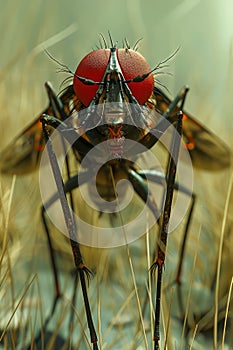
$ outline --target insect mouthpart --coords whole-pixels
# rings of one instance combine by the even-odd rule
[[[122,128],[122,124],[114,125],[114,124],[108,126],[109,136],[108,143],[107,141],[108,148],[110,153],[113,158],[122,158],[124,152],[124,148],[125,138],[123,135]]]

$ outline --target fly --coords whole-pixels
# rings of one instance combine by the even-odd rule
[[[45,213],[54,201],[60,200],[74,257],[75,264],[81,283],[91,342],[94,350],[98,350],[97,337],[89,303],[85,276],[91,273],[84,263],[76,234],[76,225],[66,199],[66,193],[72,194],[72,190],[89,182],[94,175],[95,168],[99,167],[96,179],[98,193],[110,203],[117,194],[112,183],[124,179],[129,180],[134,190],[151,211],[160,228],[159,244],[152,270],[158,269],[158,277],[155,307],[155,322],[154,349],[159,349],[160,331],[159,332],[161,283],[174,190],[179,189],[175,181],[180,143],[178,136],[182,135],[185,146],[191,157],[194,166],[214,171],[229,167],[231,159],[230,150],[220,139],[183,110],[184,103],[188,89],[184,87],[174,100],[170,100],[163,91],[155,86],[153,72],[143,56],[131,49],[118,49],[115,44],[109,49],[95,50],[84,57],[73,74],[73,82],[57,97],[50,83],[45,84],[50,104],[37,119],[32,123],[1,152],[0,169],[3,174],[24,174],[34,171],[39,165],[45,147],[47,148],[57,188],[57,191],[42,208],[42,215],[49,243],[56,288],[56,297],[55,306],[60,293],[55,259],[53,253]],[[134,163],[140,154],[154,146],[166,131],[169,125],[174,125],[174,131],[171,138],[171,152],[169,156],[166,176],[147,170],[139,170]],[[85,171],[71,177],[64,183],[50,137],[55,128],[68,141],[72,138],[72,149],[77,160],[80,164],[88,155],[89,162]],[[158,214],[158,208],[144,180],[146,178],[153,182],[166,182],[162,212]],[[103,150],[93,156],[88,153],[107,143],[106,153],[110,157],[101,165]],[[188,190],[179,186],[180,191],[190,194]]]

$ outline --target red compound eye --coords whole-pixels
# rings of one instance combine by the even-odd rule
[[[125,80],[130,80],[138,76],[142,76],[142,75],[150,72],[151,68],[143,56],[137,52],[132,50],[118,49],[117,54],[118,58]],[[140,105],[143,105],[148,99],[151,95],[154,87],[154,78],[151,73],[146,79],[141,82],[128,83],[128,85],[133,95],[137,100]]]
[[[88,106],[95,95],[98,89],[99,85],[95,84],[96,85],[87,85],[81,82],[76,76],[79,76],[88,79],[90,79],[96,82],[101,82],[103,78],[105,71],[107,67],[110,55],[110,49],[101,49],[93,51],[85,56],[79,64],[76,70],[74,79],[73,84],[75,93],[80,101],[86,106]]]
[[[110,56],[110,49],[102,49],[100,50],[96,50],[85,56],[77,67],[73,83],[75,92],[79,100],[86,106],[88,106],[98,90],[99,85],[87,85],[80,81],[76,76],[77,76],[92,80],[96,82],[101,82],[102,80],[108,64]],[[150,67],[142,55],[132,50],[118,49],[117,54],[118,60],[125,80],[130,80],[138,76],[141,76],[151,71]],[[154,87],[154,79],[151,73],[144,81],[140,82],[129,83],[128,85],[133,95],[137,100],[139,104],[144,104],[150,96]]]

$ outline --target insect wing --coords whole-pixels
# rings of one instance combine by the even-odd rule
[[[229,167],[231,162],[231,154],[230,150],[226,144],[219,138],[189,116],[185,114],[184,123],[184,136],[186,144],[191,156],[194,167],[212,171],[219,170]]]
[[[226,168],[230,166],[231,158],[231,153],[229,148],[219,137],[215,135],[204,126],[195,120],[195,119],[185,112],[184,111],[183,126],[183,135],[186,146],[190,153],[191,158],[194,166],[198,168],[208,170],[215,171],[220,170]],[[153,96],[151,101],[155,100],[155,108],[162,114],[166,111],[171,101],[160,89],[154,88]],[[173,117],[175,118],[176,112],[178,111],[178,107],[171,116],[170,120],[172,121]]]
[[[40,162],[42,152],[45,146],[45,142],[43,137],[42,126],[40,121],[40,117],[38,117],[0,153],[0,169],[1,173],[10,174],[14,174],[21,175],[29,173],[35,170],[38,166]],[[75,102],[73,87],[71,84],[63,93],[60,98],[64,106],[65,113],[69,116],[71,112],[70,109],[70,101],[72,100],[73,106]],[[49,105],[41,114],[53,115],[51,105]],[[48,126],[48,130],[49,128],[52,133],[53,129]]]
[[[25,130],[18,136],[1,152],[0,157],[0,169],[2,173],[9,174],[13,174],[22,175],[31,172],[36,169],[40,159],[41,153],[43,151],[45,143],[43,142],[42,127],[40,122],[38,118]]]

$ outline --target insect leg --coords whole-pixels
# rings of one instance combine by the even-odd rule
[[[127,170],[127,172],[128,178],[132,185],[135,191],[140,197],[148,206],[157,220],[159,217],[159,211],[151,193],[149,191],[148,187],[143,178],[138,172],[131,168]]]
[[[135,170],[134,166],[129,168],[124,169],[128,179],[132,185],[134,189],[134,190],[149,208],[154,216],[156,221],[160,221],[160,214],[159,209],[156,204],[152,195],[149,190],[147,183],[145,182],[145,178],[140,174],[138,170]],[[142,311],[142,315],[143,317],[145,313],[146,301],[145,300]],[[141,322],[139,322],[137,327],[137,331],[136,334],[138,334],[138,332],[141,326]]]
[[[45,207],[42,207],[41,214],[47,238],[51,260],[52,267],[54,276],[55,290],[56,296],[54,302],[53,308],[52,309],[51,316],[48,318],[47,323],[52,316],[55,310],[57,302],[61,295],[55,258],[51,240],[48,227],[46,220],[45,213]],[[52,86],[49,82],[45,82],[45,86],[49,100],[49,105],[51,109],[53,116],[54,120],[65,120],[68,116],[65,110],[64,105],[60,98],[56,94]],[[65,160],[68,179],[70,176],[70,170],[68,158],[66,155]],[[70,197],[71,207],[74,211],[74,204],[72,194],[70,191]],[[46,203],[46,207],[48,208],[48,204],[50,205],[53,203],[54,195],[50,200],[50,204]],[[65,149],[64,140],[61,136],[61,141],[64,149]],[[55,200],[59,199],[59,195],[55,196]]]
[[[79,149],[80,153],[84,153],[85,154],[89,152],[91,148],[91,145],[81,138],[77,139],[77,135],[73,129],[67,128],[67,125],[63,123],[60,119],[65,119],[68,117],[65,112],[62,101],[57,97],[51,85],[47,82],[45,85],[49,97],[50,105],[52,112],[54,116],[43,115],[42,117],[45,123],[55,128],[59,127],[63,137],[61,137],[62,144],[64,145],[64,136],[70,142],[75,139],[75,146]],[[61,295],[58,276],[56,263],[53,249],[48,227],[45,216],[45,210],[42,206],[42,218],[47,238],[51,260],[54,278],[55,288],[55,294],[56,294],[51,314],[48,318],[45,324],[47,324],[51,318],[56,308],[57,302]],[[88,181],[92,175],[90,171],[85,173],[80,174],[71,178],[69,168],[68,157],[66,157],[66,166],[68,179],[64,186],[64,192],[69,193],[72,212],[74,212],[74,203],[72,195],[72,190],[77,187],[83,183]],[[55,193],[45,204],[45,208],[49,208],[55,201],[59,200],[59,193]]]
[[[185,227],[183,239],[179,255],[179,261],[177,270],[176,281],[178,284],[179,286],[182,282],[181,278],[182,272],[182,265],[185,251],[188,234],[189,227],[191,220],[195,204],[196,199],[196,195],[192,193],[191,204],[191,205],[189,209],[188,215]],[[180,191],[180,188],[179,189]]]
[[[61,100],[56,94],[52,87],[52,86],[48,81],[47,83],[46,81],[45,86],[49,100],[51,109],[52,109],[53,116],[59,119],[64,120],[68,117],[67,113],[65,111],[64,106]]]
[[[167,180],[167,186],[164,207],[162,218],[162,222],[160,232],[157,256],[156,261],[152,265],[151,269],[157,268],[157,286],[155,308],[155,316],[154,339],[154,349],[159,350],[160,330],[160,319],[161,297],[161,291],[162,279],[163,267],[165,259],[168,233],[169,224],[173,197],[174,188],[176,172],[176,166],[178,158],[180,143],[180,137],[177,135],[180,135],[182,130],[182,119],[183,115],[181,111],[178,117],[176,129],[178,133],[174,133],[172,143],[172,152],[173,156],[169,155],[168,175]]]
[[[64,186],[62,178],[56,157],[53,151],[52,145],[48,132],[46,128],[46,119],[41,118],[43,129],[44,135],[46,139],[48,151],[50,162],[52,168],[53,174],[59,194],[59,198],[62,208],[71,246],[74,259],[75,266],[79,274],[86,313],[88,325],[89,328],[91,341],[93,345],[93,350],[98,350],[97,340],[97,336],[92,318],[92,316],[88,297],[87,290],[85,275],[88,277],[90,273],[89,269],[84,265],[78,241],[77,241],[75,225],[72,214],[71,214],[65,194],[64,190]]]
[[[62,295],[60,288],[59,280],[58,275],[58,270],[54,253],[54,251],[46,218],[46,210],[55,202],[59,199],[59,193],[56,192],[41,208],[41,215],[46,235],[48,243],[48,247],[50,256],[51,263],[53,272],[55,289],[55,297],[51,312],[47,318],[44,324],[44,328],[45,330],[54,313],[59,299]],[[77,188],[91,179],[92,175],[91,171],[86,171],[72,177],[68,179],[64,185],[64,192],[71,194],[73,190]],[[75,286],[77,285],[77,274],[75,278],[73,301],[73,305],[74,303],[76,290]],[[70,320],[71,318],[70,325],[72,322],[72,314]],[[73,211],[73,209],[71,203],[71,207]]]
[[[178,256],[179,256],[179,260],[176,274],[175,281],[178,285],[178,299],[180,311],[182,313],[183,309],[181,289],[182,279],[182,270],[184,258],[185,253],[186,245],[188,238],[189,228],[192,217],[193,212],[196,198],[196,195],[192,193],[193,192],[181,184],[175,182],[174,189],[181,192],[191,198],[191,204],[188,210],[188,212],[185,226],[184,231],[182,242]],[[166,176],[161,172],[154,170],[139,170],[138,172],[143,178],[155,183],[163,185],[166,180]],[[142,310],[144,315],[147,304],[148,299],[146,298],[144,302]],[[156,257],[156,250],[153,257],[154,261]],[[172,282],[172,286],[173,284],[175,282]]]
[[[193,192],[181,184],[176,182],[175,181],[174,188],[175,190],[180,192],[186,195],[191,198],[191,204],[189,209],[186,223],[184,231],[183,239],[179,255],[179,261],[177,270],[176,281],[179,285],[181,284],[181,280],[182,266],[188,235],[189,228],[193,212],[196,198],[195,194],[191,193]],[[156,183],[163,185],[164,181],[166,181],[166,176],[161,172],[154,170],[139,170],[138,172],[143,178]]]
[[[150,136],[149,140],[147,133],[140,141],[141,144],[145,145],[148,149],[154,146],[159,140],[166,131],[170,125],[175,123],[177,119],[174,115],[176,116],[176,113],[177,109],[182,110],[187,93],[190,90],[186,87],[183,87],[179,92],[177,95],[168,106],[165,112],[161,115],[162,117],[159,121],[155,127],[150,128]]]
[[[44,116],[44,120],[50,125],[55,128],[59,126],[61,127],[62,121],[60,120],[66,120],[68,116],[65,110],[64,103],[62,102],[67,102],[62,100],[57,96],[50,83],[46,81],[45,86],[48,96],[53,116]],[[72,193],[72,189],[76,188],[90,177],[90,172],[84,174],[83,180],[82,177],[83,174],[79,174],[78,179],[74,178],[70,178],[70,170],[68,158],[66,155],[65,160],[68,180],[64,187],[64,192],[67,193],[68,192],[70,196],[70,201],[72,212],[74,212],[74,203]],[[54,305],[55,308],[56,302],[60,295],[60,290],[58,281],[57,270],[51,241],[47,224],[45,218],[45,211],[42,207],[42,216],[45,229],[47,236],[54,275],[55,284],[56,292],[56,297]],[[84,139],[80,138],[74,142],[77,148],[85,153],[89,152],[91,148]],[[69,142],[71,138],[76,139],[78,135],[71,129],[67,130],[67,125],[63,129],[64,134],[63,135],[64,137],[68,136]],[[57,192],[46,204],[47,209],[55,201],[60,198]],[[70,87],[66,90],[68,95],[67,99],[72,97],[73,88],[69,91]],[[62,136],[61,138],[64,150],[65,149],[64,142],[64,138]],[[70,185],[69,180],[72,180]]]

